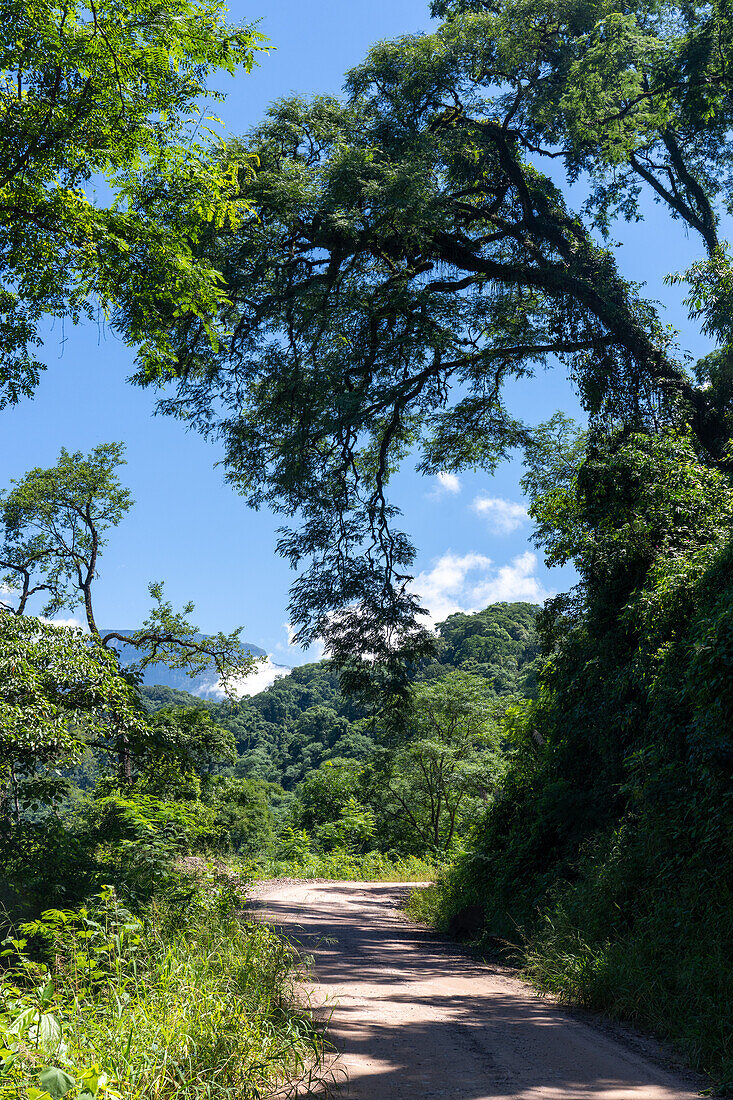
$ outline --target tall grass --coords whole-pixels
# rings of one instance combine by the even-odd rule
[[[247,871],[257,878],[262,879],[287,877],[291,878],[366,881],[396,881],[411,882],[430,881],[436,876],[435,862],[415,856],[392,856],[376,851],[363,854],[355,854],[341,848],[325,853],[309,851],[287,858],[265,858],[247,866]]]
[[[438,925],[440,921],[441,889],[440,883],[434,883],[428,886],[415,889],[411,891],[404,905],[405,912],[414,921],[425,924]]]
[[[61,1096],[82,1100],[105,1096],[126,1100],[224,1098],[243,1100],[308,1091],[320,1077],[323,1060],[323,1037],[293,995],[300,968],[294,948],[264,925],[243,923],[236,895],[225,887],[188,902],[184,913],[169,903],[152,909],[141,923],[119,907],[112,891],[106,891],[97,910],[49,911],[6,946],[10,966],[0,992],[0,1097],[5,1100],[57,1100]],[[28,953],[33,944],[46,960],[42,964],[31,960]]]
[[[541,989],[551,991],[567,1002],[575,1003],[633,1023],[673,1044],[693,1066],[709,1074],[723,1095],[733,1095],[733,894],[727,885],[709,874],[707,884],[699,874],[682,873],[669,893],[647,888],[625,912],[610,907],[613,900],[598,885],[599,874],[568,886],[525,933],[521,957],[527,975]]]

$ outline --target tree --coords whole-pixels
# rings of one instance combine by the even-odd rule
[[[124,444],[113,443],[99,446],[86,457],[80,452],[69,454],[63,447],[55,468],[31,470],[10,490],[0,494],[0,515],[4,537],[0,567],[5,570],[4,583],[15,596],[13,604],[6,603],[5,607],[19,615],[25,614],[32,596],[43,593],[46,601],[42,611],[43,615],[53,615],[65,608],[73,610],[81,603],[92,635],[99,635],[93,611],[92,591],[97,572],[99,556],[107,541],[104,533],[117,525],[133,504],[129,491],[121,486],[114,470],[124,462]]]
[[[336,848],[346,848],[352,850],[365,850],[372,842],[376,829],[375,815],[372,808],[364,804],[363,768],[358,761],[338,758],[324,762],[317,768],[310,771],[296,789],[296,796],[290,810],[291,820],[297,829],[310,833],[319,848],[326,851]]]
[[[128,490],[120,484],[115,470],[123,461],[122,443],[102,444],[87,456],[63,450],[55,467],[33,469],[0,496],[0,518],[5,539],[0,550],[0,569],[6,570],[2,581],[14,599],[0,606],[19,617],[27,614],[32,597],[42,594],[46,601],[41,613],[50,615],[82,605],[92,641],[108,651],[118,642],[139,652],[139,659],[127,666],[124,674],[132,682],[139,682],[147,665],[162,662],[174,668],[185,668],[192,676],[212,666],[227,686],[234,678],[247,675],[258,663],[239,642],[241,628],[228,635],[201,636],[189,618],[195,608],[191,602],[178,613],[164,597],[162,583],[151,583],[148,588],[155,603],[140,629],[124,635],[114,631],[101,635],[94,614],[93,592],[101,553],[107,542],[107,532],[118,524],[133,504]],[[125,726],[119,726],[117,744],[121,773],[126,780],[132,776],[129,740]]]
[[[109,632],[101,636],[94,613],[93,592],[101,553],[107,542],[106,532],[117,525],[133,504],[129,491],[120,484],[115,471],[124,461],[124,444],[115,443],[98,446],[87,456],[62,450],[57,465],[48,469],[35,468],[13,484],[14,488],[0,495],[0,517],[5,533],[0,558],[0,569],[5,569],[4,585],[15,600],[1,605],[21,616],[27,612],[30,598],[42,592],[47,598],[41,614],[49,615],[83,606],[87,625],[93,637],[106,647],[117,642],[140,651],[140,660],[130,667],[139,675],[150,663],[162,662],[176,668],[187,668],[193,676],[212,665],[221,676],[246,675],[256,663],[238,643],[241,628],[229,635],[219,634],[203,639],[188,619],[195,606],[189,602],[179,613],[164,599],[163,584],[154,581],[148,587],[155,604],[141,629],[128,634]]]
[[[350,799],[359,797],[362,768],[360,764],[353,760],[324,761],[318,768],[311,770],[297,787],[296,798],[292,815],[296,826],[311,831],[323,824],[332,822],[339,819],[343,807]]]
[[[386,755],[387,770],[384,776],[384,788],[380,797],[378,776],[375,791],[384,814],[408,828],[423,851],[442,852],[449,850],[454,841],[477,816],[477,809],[487,803],[503,772],[496,698],[484,679],[464,672],[452,671],[440,679],[415,685],[413,692],[412,712],[405,741]]]
[[[217,821],[224,830],[228,843],[236,852],[256,857],[267,851],[273,839],[273,821],[268,798],[272,793],[273,788],[252,779],[214,776],[207,797],[215,807]]]
[[[720,210],[729,200],[731,24],[723,5],[645,3],[631,11],[605,0],[569,5],[553,0],[435,2],[446,22],[434,33],[378,44],[348,78],[349,99],[282,100],[230,158],[258,153],[259,169],[243,190],[260,219],[207,236],[202,252],[225,276],[228,301],[223,313],[231,335],[213,349],[201,324],[174,325],[179,387],[160,407],[224,441],[229,479],[255,507],[265,502],[301,523],[282,535],[279,548],[294,566],[308,565],[293,587],[292,621],[300,624],[300,641],[322,635],[338,661],[369,654],[384,665],[399,648],[415,659],[427,644],[409,574],[415,548],[394,526],[396,512],[386,496],[389,478],[406,454],[418,448],[423,473],[477,466],[490,471],[513,447],[532,445],[533,431],[510,415],[501,399],[504,382],[560,361],[574,380],[591,421],[641,431],[689,427],[706,462],[727,466],[731,364],[729,343],[730,261],[718,233]],[[720,355],[692,377],[655,308],[620,271],[607,239],[617,219],[642,217],[641,193],[650,194],[700,242],[703,258],[691,274],[690,307],[721,342]],[[581,175],[588,185],[581,208],[570,207],[570,187]]]
[[[233,734],[215,722],[207,709],[193,707],[163,708],[146,717],[147,739],[136,759],[143,778],[145,790],[163,798],[176,798],[175,785],[182,779],[194,778],[200,792],[201,778],[208,775],[213,765],[220,763],[233,763],[237,756]]]
[[[210,264],[193,262],[191,246],[212,225],[242,217],[227,169],[211,158],[200,133],[213,135],[200,114],[204,97],[222,98],[208,87],[210,75],[219,70],[250,69],[262,36],[250,28],[227,26],[220,0],[138,0],[132,5],[112,0],[31,1],[3,0],[0,16],[3,46],[0,74],[0,303],[4,317],[0,332],[0,407],[34,391],[42,365],[34,354],[42,314],[76,319],[96,312],[110,316],[128,344],[139,346],[140,364],[153,375],[171,360],[162,319],[197,315],[208,327],[222,299],[220,279]]]
[[[672,431],[655,434],[615,432],[587,434],[581,452],[571,445],[576,467],[557,449],[535,456],[525,482],[533,498],[530,510],[537,522],[537,538],[550,564],[573,561],[580,580],[573,591],[549,600],[537,619],[546,654],[553,655],[542,674],[538,708],[530,721],[549,745],[543,755],[548,773],[556,780],[564,776],[613,814],[619,806],[619,790],[628,792],[635,751],[652,752],[658,762],[683,761],[691,775],[703,770],[708,791],[729,771],[731,697],[728,674],[718,676],[713,700],[701,687],[703,661],[729,666],[727,598],[733,517],[733,487],[729,473],[701,460],[695,438]],[[707,642],[685,640],[703,621]]]
[[[48,767],[57,768],[75,761],[86,743],[85,738],[107,737],[111,721],[129,737],[144,734],[144,724],[132,686],[120,675],[115,655],[97,644],[91,636],[85,636],[79,631],[46,623],[31,617],[21,617],[0,609],[0,820],[8,827],[12,812],[18,822],[22,801],[43,802],[50,794],[27,782]],[[53,776],[50,785],[53,794]]]

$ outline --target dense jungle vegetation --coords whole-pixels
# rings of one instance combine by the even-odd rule
[[[122,770],[116,743],[106,744],[87,714],[78,720],[76,761],[60,773],[34,763],[24,768],[16,757],[6,804],[6,830],[1,836],[7,900],[31,913],[43,902],[80,902],[110,880],[145,901],[154,895],[156,876],[171,873],[179,856],[204,853],[238,857],[252,873],[264,874],[280,863],[304,875],[309,861],[345,878],[363,861],[373,875],[425,873],[460,845],[504,762],[499,726],[505,711],[536,688],[538,641],[534,628],[537,607],[527,604],[498,604],[474,615],[454,614],[439,629],[440,643],[434,658],[416,671],[413,733],[408,747],[397,743],[383,717],[340,692],[338,675],[328,661],[300,667],[254,697],[215,703],[169,687],[140,687],[138,708],[120,691],[137,725],[129,779]],[[431,816],[431,802],[437,798],[438,815]]]
[[[289,994],[298,963],[283,940],[242,920],[234,884],[222,871],[200,882],[185,865],[192,852],[234,858],[242,872],[419,877],[437,868],[437,885],[412,899],[413,912],[512,955],[543,989],[634,1022],[671,1041],[723,1091],[733,1092],[733,266],[730,253],[733,25],[727,4],[644,0],[631,10],[611,0],[433,0],[434,32],[377,44],[346,78],[344,97],[283,98],[249,135],[207,144],[192,119],[217,70],[247,71],[262,41],[253,29],[228,27],[218,2],[29,4],[4,3],[0,146],[0,404],[31,397],[41,374],[39,326],[47,315],[79,321],[101,309],[137,356],[135,383],[161,390],[159,408],[223,446],[226,477],[248,503],[287,517],[277,550],[297,569],[290,610],[299,641],[325,640],[330,661],[298,669],[255,698],[218,706],[139,684],[148,665],[215,672],[226,684],[254,667],[236,632],[209,638],[151,582],[149,618],[132,634],[100,633],[94,611],[100,555],[133,501],[119,478],[122,443],[61,455],[53,468],[32,470],[0,493],[0,853],[6,924],[0,1016],[0,1095],[35,1100],[173,1094],[259,1095],[318,1072],[321,1038]],[[416,551],[389,497],[391,475],[408,459],[423,473],[486,471],[519,454],[537,543],[550,565],[573,564],[578,584],[542,607],[499,604],[428,629],[411,579]],[[675,332],[629,270],[618,236],[641,230],[652,199],[669,230],[694,240],[698,256],[686,272],[660,249],[658,280],[677,290],[688,328]],[[543,424],[520,422],[505,397],[507,384],[562,369],[578,392],[585,422],[574,425],[560,409]],[[54,627],[42,618],[81,608],[88,633]],[[83,186],[101,176],[112,200],[89,201]],[[133,664],[120,664],[119,646],[135,651]]]

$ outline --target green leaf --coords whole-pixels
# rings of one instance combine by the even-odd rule
[[[43,1048],[49,1053],[55,1052],[62,1040],[62,1031],[61,1026],[57,1018],[53,1014],[45,1013],[40,1017],[40,1037]]]
[[[75,1084],[75,1079],[63,1070],[57,1067],[47,1067],[40,1072],[39,1080],[42,1087],[46,1090],[53,1100],[59,1100],[67,1094]]]

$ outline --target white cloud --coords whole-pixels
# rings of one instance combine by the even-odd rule
[[[269,657],[257,665],[255,671],[248,676],[234,679],[231,684],[234,695],[238,698],[255,695],[269,686],[279,678],[285,676],[291,671],[290,667],[276,664]],[[202,697],[222,699],[226,696],[221,680],[202,685],[196,689],[195,694]]]
[[[440,471],[436,476],[438,485],[435,491],[435,495],[441,495],[446,492],[453,494],[458,494],[461,490],[461,482],[457,475],[444,471]]]
[[[88,627],[86,623],[74,617],[62,618],[55,618],[51,619],[40,616],[41,621],[60,628],[64,627],[71,628],[78,628],[84,631],[84,633],[88,633]]]
[[[477,603],[477,610],[496,602],[506,602],[523,601],[537,603],[544,601],[551,593],[544,588],[535,574],[537,563],[537,555],[530,551],[526,551],[513,559],[510,564],[500,567],[493,577],[489,577],[475,586],[472,591],[472,597]]]
[[[440,621],[456,611],[465,610],[465,597],[469,574],[485,574],[492,566],[492,559],[473,552],[459,557],[449,552],[437,560],[431,570],[422,572],[415,577],[412,587],[419,595],[433,622]]]
[[[542,602],[550,593],[545,590],[535,574],[537,558],[533,552],[528,551],[516,557],[508,564],[499,567],[487,556],[472,552],[460,556],[449,552],[437,560],[431,569],[417,574],[412,586],[429,613],[431,626],[457,612],[473,613],[495,602],[512,601]]]
[[[518,502],[496,497],[483,497],[479,496],[474,499],[472,507],[475,512],[487,518],[493,531],[500,534],[508,534],[514,531],[524,524],[529,518],[526,509]]]
[[[286,640],[275,643],[273,648],[277,652],[287,654],[290,649],[298,648],[294,640],[295,636],[295,630],[291,624],[287,622],[281,625],[286,634]]]

